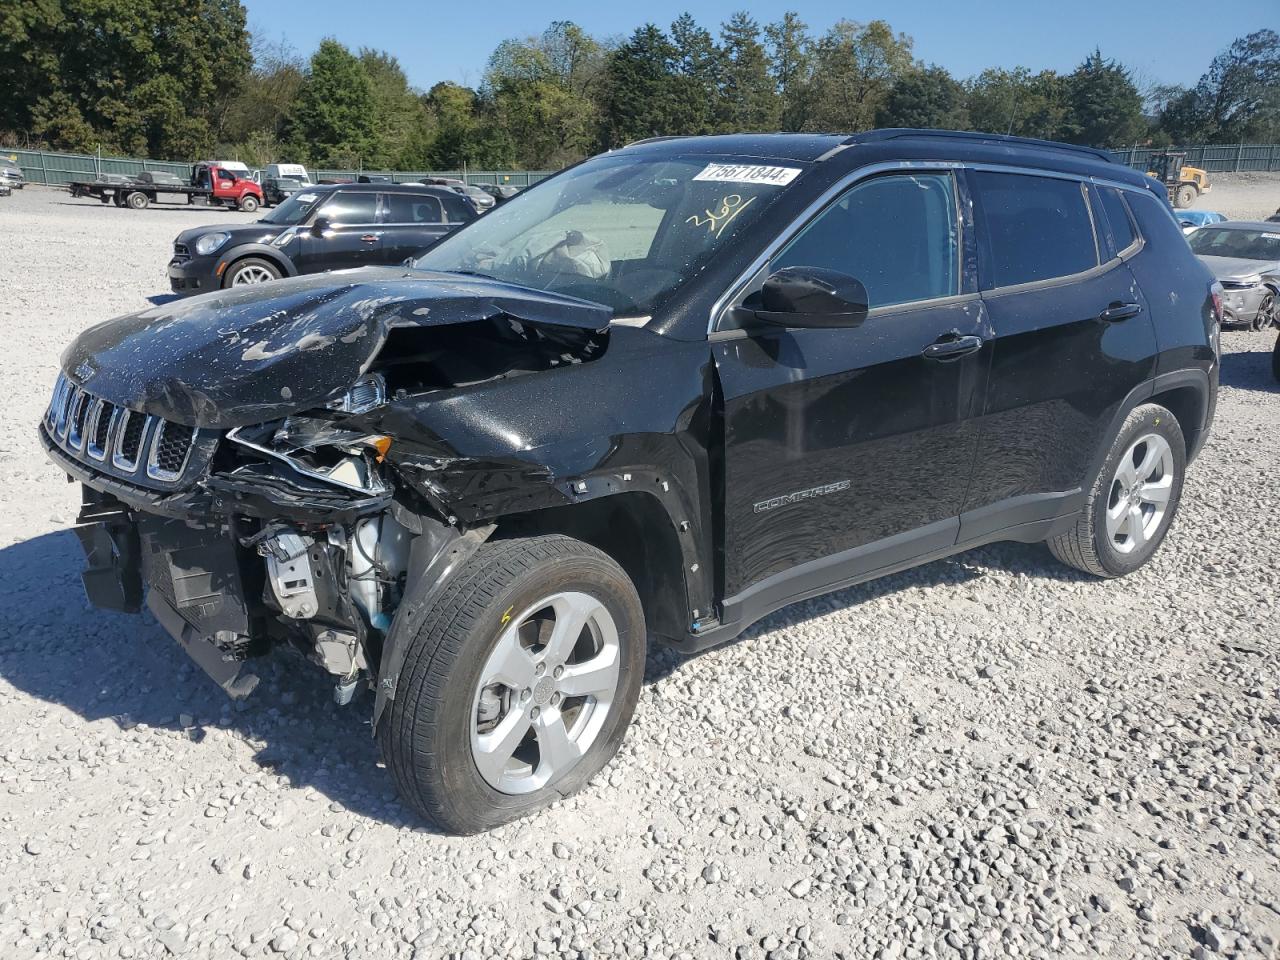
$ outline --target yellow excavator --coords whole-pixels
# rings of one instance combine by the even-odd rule
[[[1148,163],[1147,175],[1165,184],[1170,202],[1177,209],[1189,208],[1199,195],[1212,189],[1206,171],[1185,164],[1186,153],[1176,152],[1163,152],[1152,155]]]

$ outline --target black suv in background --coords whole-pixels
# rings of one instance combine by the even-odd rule
[[[477,831],[520,816],[581,788],[617,751],[636,704],[650,641],[692,652],[728,640],[783,605],[997,540],[1044,542],[1062,562],[1101,578],[1124,575],[1148,562],[1172,525],[1188,466],[1208,437],[1217,397],[1220,289],[1186,244],[1161,185],[1091,149],[991,135],[895,130],[845,135],[745,135],[644,141],[581,163],[530,188],[429,249],[408,270],[371,268],[180,301],[88,328],[68,347],[40,435],[52,459],[83,486],[87,594],[97,606],[135,611],[145,601],[164,627],[231,696],[246,696],[258,681],[248,662],[274,644],[292,644],[332,677],[340,704],[370,686],[374,729],[390,773],[409,805],[454,831]]]
[[[469,199],[446,188],[375,183],[309,187],[291,194],[264,218],[247,225],[221,224],[185,230],[176,238],[168,272],[173,292],[184,295],[265,282],[289,276],[365,266],[395,264],[423,251],[456,227],[474,219],[479,213]]]

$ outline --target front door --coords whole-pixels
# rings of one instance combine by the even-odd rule
[[[312,273],[365,266],[381,262],[381,227],[377,221],[377,193],[370,191],[336,191],[316,212],[311,222],[325,221],[324,229],[318,231],[313,225],[302,233],[300,254],[295,262],[300,273]]]
[[[867,287],[870,310],[865,321],[853,328],[813,329],[758,326],[713,334],[713,351],[723,393],[725,433],[724,486],[725,597],[764,590],[777,599],[839,581],[953,545],[972,467],[989,360],[989,328],[965,245],[956,181],[949,171],[886,174],[854,185],[819,214],[762,269],[753,286],[784,266],[817,266],[854,276]]]

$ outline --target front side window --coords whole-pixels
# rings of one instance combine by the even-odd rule
[[[1074,180],[1027,175],[977,171],[970,174],[983,210],[990,275],[984,284],[986,288],[1009,286],[1073,275],[1098,266],[1098,253],[1090,214],[1081,183]]]
[[[319,216],[326,218],[334,225],[367,225],[374,224],[376,220],[377,194],[370,192],[340,192],[332,195],[319,211]]]
[[[420,195],[406,193],[384,194],[384,207],[383,222],[389,224],[408,224],[441,223],[440,203],[434,196]]]
[[[770,262],[770,272],[786,267],[817,266],[843,273],[860,280],[868,292],[868,305],[871,309],[955,295],[959,292],[959,236],[953,180],[949,173],[891,174],[855,185],[807,226]]]
[[[651,314],[707,267],[773,205],[805,168],[806,163],[737,157],[683,156],[641,157],[624,153],[596,157],[521,193],[435,245],[415,262],[419,269],[482,274],[503,281],[595,301],[612,308],[618,317]]]

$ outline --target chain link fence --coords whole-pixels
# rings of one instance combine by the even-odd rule
[[[187,163],[33,150],[0,149],[0,158],[13,157],[22,168],[28,183],[64,185],[77,180],[91,180],[104,173],[134,175],[148,171],[173,173],[185,179],[190,176],[191,164]],[[1185,164],[1213,172],[1280,172],[1280,144],[1204,144],[1169,148],[1186,154]],[[419,171],[357,170],[322,167],[310,170],[316,180],[353,180],[361,175],[390,178],[394,183],[434,178],[452,178],[475,184],[495,184],[525,188],[551,175],[554,171],[475,170]],[[1117,161],[1139,170],[1146,170],[1153,156],[1164,149],[1134,146],[1109,151]]]
[[[0,149],[0,159],[13,158],[22,169],[28,183],[62,186],[75,181],[92,180],[103,174],[120,174],[132,176],[145,172],[165,172],[175,174],[185,179],[190,177],[192,164],[188,163],[20,149]],[[438,171],[387,171],[325,168],[309,168],[315,180],[352,180],[361,175],[391,178],[395,182],[405,182],[431,178],[452,178],[475,184],[493,184],[526,187],[551,175],[554,171],[466,170]]]

